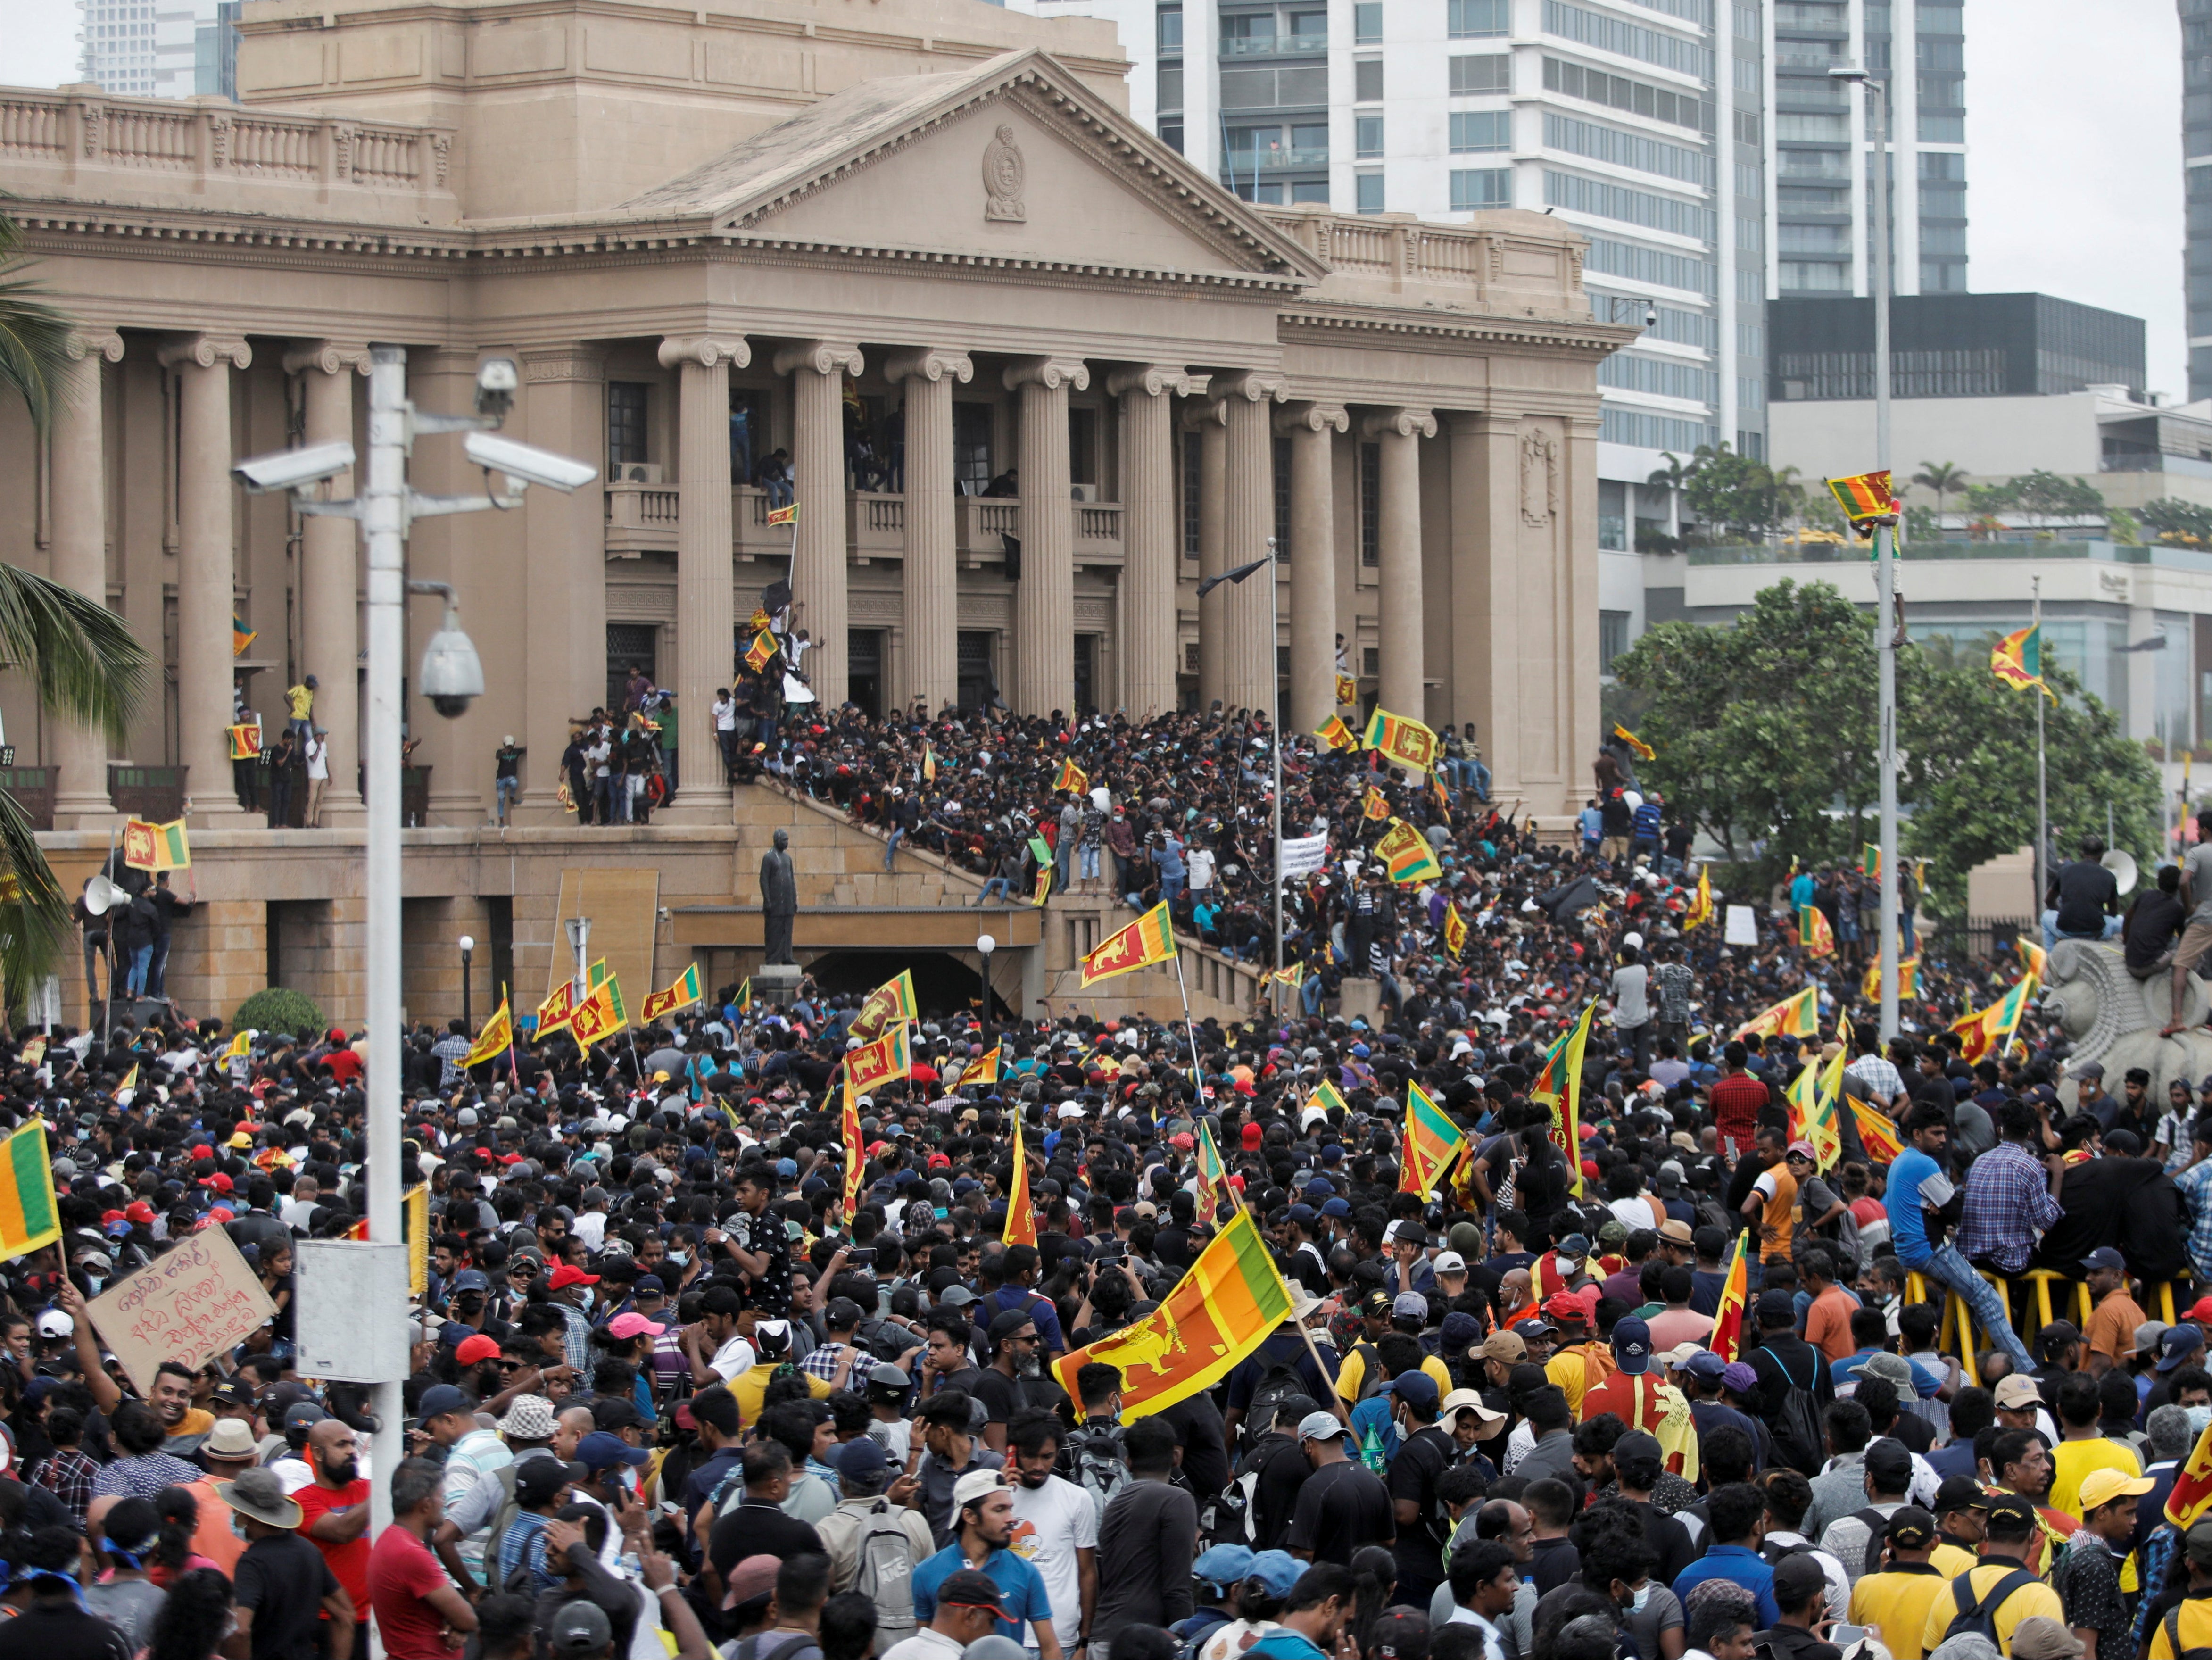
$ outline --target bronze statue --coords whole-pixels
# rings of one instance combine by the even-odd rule
[[[792,938],[797,904],[794,869],[787,850],[789,836],[781,827],[774,832],[773,848],[763,854],[758,871],[764,927],[765,965],[793,964]]]

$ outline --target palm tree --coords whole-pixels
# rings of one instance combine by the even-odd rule
[[[122,619],[99,600],[7,562],[0,562],[0,661],[28,671],[46,714],[100,730],[118,750],[154,664]],[[0,211],[0,385],[23,398],[35,434],[43,438],[82,367],[69,356],[70,319],[46,300],[45,289],[28,275],[17,225]],[[4,1029],[6,1010],[34,980],[49,971],[69,923],[69,909],[24,812],[11,796],[0,790],[0,1029]]]
[[[1948,495],[1966,488],[1968,474],[1954,464],[1923,462],[1920,471],[1913,475],[1911,483],[1929,489],[1937,496],[1936,513],[1942,514]]]

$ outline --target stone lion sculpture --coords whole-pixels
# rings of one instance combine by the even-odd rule
[[[2150,1073],[2149,1099],[2162,1110],[2168,1081],[2179,1077],[2193,1084],[2212,1071],[2212,1032],[2202,1025],[2212,1004],[2212,986],[2192,974],[2188,980],[2183,1011],[2185,1028],[2171,1038],[2159,1036],[2170,1017],[2171,977],[2166,970],[2139,982],[2128,972],[2118,945],[2062,939],[2049,954],[2046,981],[2039,1006],[2045,1013],[2057,1019],[2073,1048],[2060,1075],[2063,1081],[2072,1083],[2082,1064],[2094,1061],[2103,1064],[2107,1088],[2116,1094],[2126,1071],[2141,1067]],[[2073,1097],[2063,1091],[2062,1099],[2070,1111]]]

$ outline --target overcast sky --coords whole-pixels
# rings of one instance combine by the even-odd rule
[[[1977,292],[2039,291],[2139,316],[2148,323],[2148,387],[2178,398],[2185,394],[2179,26],[2175,0],[2100,0],[2090,9],[2076,0],[1966,0],[1969,163],[1969,283]],[[75,77],[75,0],[0,0],[0,76],[11,84],[50,85]]]

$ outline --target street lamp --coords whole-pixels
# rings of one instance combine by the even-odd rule
[[[1880,1036],[1887,1043],[1899,1031],[1897,754],[1896,653],[1900,632],[1895,614],[1894,515],[1875,526],[1877,591],[1880,899]],[[1868,97],[1868,123],[1874,144],[1873,281],[1875,335],[1875,469],[1887,471],[1891,465],[1891,266],[1889,104],[1885,86],[1863,68],[1838,65],[1827,71],[1833,80],[1863,86]]]
[[[992,992],[989,965],[991,955],[997,943],[994,936],[987,933],[978,935],[976,946],[981,960],[982,1000],[979,1013],[980,1041],[985,1055],[989,1053],[990,1002]]]
[[[462,965],[462,995],[464,1027],[470,1034],[474,1032],[471,1007],[471,964],[475,941],[472,936],[465,934],[459,937],[458,943]]]
[[[368,1144],[367,1217],[372,1242],[401,1242],[401,773],[404,611],[408,592],[445,592],[446,620],[422,666],[416,686],[444,718],[456,718],[483,689],[481,666],[459,624],[450,589],[406,580],[404,546],[413,521],[422,517],[517,508],[532,483],[569,493],[597,477],[595,467],[511,441],[490,437],[511,408],[520,381],[514,360],[495,356],[478,364],[472,416],[418,411],[407,396],[405,348],[373,344],[368,394],[368,452],[365,488],[350,500],[322,500],[313,493],[318,484],[354,465],[354,447],[343,441],[270,453],[236,464],[233,474],[252,493],[289,491],[301,515],[351,518],[361,526],[367,572],[366,844],[364,853],[366,1012],[372,1037],[367,1074]],[[465,449],[484,478],[482,493],[436,496],[410,488],[406,466],[417,437],[467,432]],[[403,1459],[401,1379],[374,1382],[369,1411],[380,1425],[372,1443],[375,1468],[390,1470]],[[372,1536],[391,1523],[389,1482],[375,1484],[370,1500]],[[495,495],[492,474],[503,481]]]
[[[1236,586],[1262,569],[1267,569],[1271,620],[1267,640],[1272,696],[1268,711],[1273,775],[1272,828],[1273,839],[1273,917],[1274,939],[1274,976],[1267,982],[1270,1012],[1280,1013],[1284,946],[1282,921],[1282,769],[1281,691],[1273,661],[1279,634],[1279,593],[1274,569],[1279,557],[1276,537],[1266,538],[1266,555],[1200,582],[1196,593],[1201,599],[1212,588],[1225,581]]]

